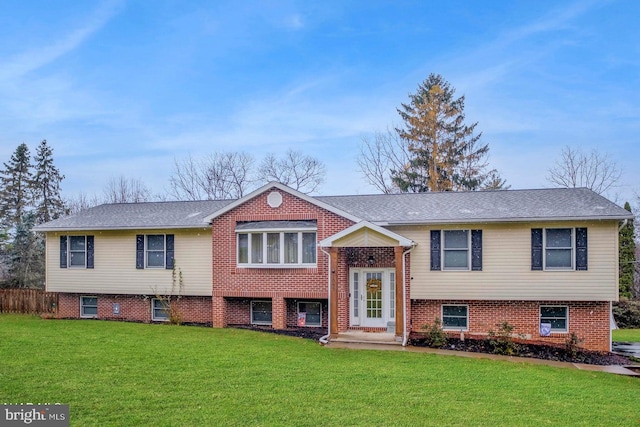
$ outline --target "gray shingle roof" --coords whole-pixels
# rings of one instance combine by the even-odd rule
[[[319,200],[371,222],[381,224],[457,223],[469,221],[481,221],[486,222],[539,220],[544,221],[562,219],[619,219],[633,218],[629,212],[594,192],[585,188],[569,189],[506,190],[498,191],[458,192],[349,196],[331,196],[317,197]]]
[[[336,211],[350,214],[358,218],[382,225],[474,222],[575,220],[608,219],[615,220],[632,219],[632,214],[592,191],[584,188],[572,189],[507,190],[499,191],[374,195],[336,196],[320,196],[312,198],[334,207]],[[35,227],[37,231],[118,229],[137,228],[196,228],[206,226],[203,219],[230,204],[235,200],[211,201],[156,202],[132,204],[109,204],[103,205]]]
[[[221,201],[194,201],[111,204],[100,205],[75,214],[58,219],[33,228],[37,231],[78,230],[129,229],[190,228],[208,227],[203,220],[209,214],[222,208],[234,200],[225,200]]]

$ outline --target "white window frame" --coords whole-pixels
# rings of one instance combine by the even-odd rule
[[[167,322],[169,321],[170,313],[169,314],[170,308],[170,302],[160,298],[152,298],[151,301],[151,315],[152,321],[160,321]],[[156,310],[164,310],[161,308],[157,308],[156,306],[156,302],[160,302],[166,305],[165,311],[167,312],[166,317],[157,317],[156,314]]]
[[[321,327],[322,325],[322,303],[317,301],[298,301],[297,306],[297,312],[299,315],[300,311],[300,304],[317,304],[319,308],[319,323],[312,323],[310,324],[307,318],[305,325],[305,327]]]
[[[472,254],[471,241],[471,234],[472,234],[470,229],[450,229],[448,230],[441,230],[441,267],[442,271],[470,271],[471,269]],[[446,233],[451,232],[455,232],[458,231],[462,231],[466,232],[467,236],[467,268],[453,267],[447,267],[445,263],[445,251],[463,251],[463,249],[446,249]]]
[[[67,264],[68,268],[77,269],[86,269],[87,263],[87,235],[67,235]],[[74,238],[84,238],[84,251],[74,251],[70,248],[72,247],[71,240]],[[78,253],[82,252],[84,254],[82,260],[83,258],[83,265],[72,265],[71,260],[71,256],[72,252],[74,253]]]
[[[80,296],[80,317],[83,318],[97,318],[98,316],[97,312],[98,310],[98,297],[93,295],[84,295]],[[85,307],[95,307],[96,309],[96,314],[86,314],[84,313]],[[84,299],[87,298],[95,298],[96,302],[95,306],[91,305],[84,304]]]
[[[146,269],[166,269],[166,250],[167,245],[166,240],[166,234],[144,234],[144,265]],[[157,252],[161,252],[157,250],[150,250],[148,247],[148,240],[149,236],[163,236],[163,251],[162,249],[163,254],[162,259],[163,261],[162,266],[152,266],[148,265],[148,251]]]
[[[250,303],[250,320],[252,325],[272,325],[273,322],[259,321],[254,321],[253,313],[254,311],[254,303],[270,303],[271,305],[271,316],[273,321],[273,304],[272,300],[251,300]]]
[[[574,271],[576,267],[576,247],[575,228],[569,227],[552,227],[548,228],[543,228],[543,267],[545,271]],[[571,265],[570,267],[547,267],[547,230],[564,230],[566,229],[570,230],[571,234],[570,239],[571,243],[571,247],[559,248],[551,248],[551,250],[563,250],[570,249],[571,253],[570,257]]]
[[[569,332],[569,305],[539,305],[539,318],[538,327],[542,322],[542,308],[564,308],[566,313],[565,322],[565,329],[555,329],[552,327],[551,331],[552,335],[554,333],[565,334]]]
[[[441,304],[441,310],[442,328],[443,330],[462,331],[469,331],[469,320],[470,316],[469,309],[469,304]],[[444,319],[445,315],[444,314],[444,310],[445,306],[448,307],[452,306],[453,307],[466,307],[466,327],[464,328],[450,326],[446,326]],[[447,316],[450,317],[462,317],[460,316]]]
[[[266,230],[242,230],[236,232],[236,265],[241,268],[308,268],[317,266],[317,229],[270,229]],[[293,263],[285,262],[285,240],[284,235],[290,233],[297,233],[297,262]],[[307,263],[303,262],[304,256],[303,235],[307,233],[312,233],[315,235],[314,242],[314,257],[315,261],[312,263]],[[279,234],[279,262],[275,263],[268,262],[268,234]],[[253,240],[252,236],[256,234],[262,234],[262,263],[257,263],[252,262],[252,246]],[[247,262],[245,263],[240,261],[240,235],[247,235]]]

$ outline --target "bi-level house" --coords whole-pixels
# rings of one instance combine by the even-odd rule
[[[330,339],[350,330],[390,333],[405,344],[410,333],[440,318],[445,331],[485,334],[504,320],[515,326],[514,332],[535,341],[564,342],[571,332],[577,334],[586,348],[609,351],[611,304],[618,296],[618,227],[632,216],[627,211],[588,189],[557,189],[311,197],[278,183],[271,183],[238,200],[120,204],[101,205],[36,227],[46,234],[46,290],[59,293],[58,317],[116,319],[150,322],[168,320],[167,295],[181,296],[172,303],[183,321],[223,327],[234,325],[264,325],[278,329],[304,327],[326,328]]]

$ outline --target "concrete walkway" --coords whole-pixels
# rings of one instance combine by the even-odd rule
[[[629,366],[634,370],[624,366],[610,365],[606,366],[554,361],[539,359],[498,355],[492,354],[436,349],[421,347],[415,347],[411,346],[403,347],[396,342],[386,341],[388,342],[355,342],[351,339],[343,340],[331,340],[327,346],[331,348],[363,349],[370,350],[388,350],[403,351],[425,353],[481,359],[486,359],[506,361],[521,363],[537,364],[565,368],[569,368],[590,371],[596,371],[622,375],[640,377],[640,365]],[[350,336],[347,338],[354,338]]]

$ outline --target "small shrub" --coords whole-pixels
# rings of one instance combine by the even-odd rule
[[[514,326],[505,321],[497,325],[499,328],[497,332],[493,330],[488,330],[488,340],[491,348],[491,352],[495,354],[509,355],[513,355],[517,353],[520,347],[513,340],[512,333],[514,329]]]
[[[422,329],[426,331],[426,336],[425,343],[428,347],[437,348],[444,346],[447,342],[447,337],[446,333],[442,330],[442,323],[439,318],[435,318],[433,325],[429,324],[424,325]]]
[[[565,348],[567,351],[571,356],[572,357],[576,357],[580,344],[585,340],[580,338],[579,338],[577,334],[575,332],[571,332],[568,338],[566,339],[565,344]]]

